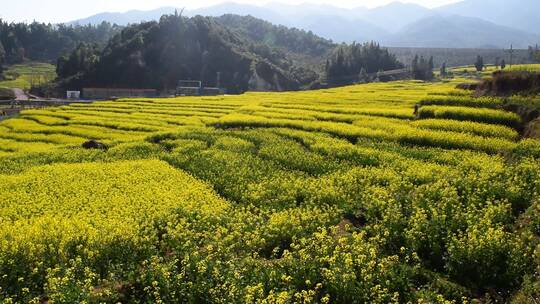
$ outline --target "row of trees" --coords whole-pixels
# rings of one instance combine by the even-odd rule
[[[396,59],[397,58],[385,48],[381,48],[379,44],[374,42],[364,43],[365,44],[354,43],[350,45],[343,44],[337,47],[326,62],[326,73],[328,83],[334,85],[341,85],[358,81],[360,79],[365,78],[367,74],[383,71],[399,69],[404,68],[404,65]]]
[[[529,46],[528,49],[529,56],[529,60],[533,61],[540,62],[540,47],[537,43],[535,46]]]
[[[412,62],[411,66],[412,74],[413,79],[422,80],[432,80],[434,77],[434,61],[432,56],[427,60],[422,56],[416,55]],[[474,65],[477,71],[480,72],[484,70],[485,68],[484,58],[482,56],[478,55]],[[495,63],[495,67],[498,69],[506,69],[506,61],[497,57]],[[440,75],[443,77],[447,76],[448,74],[446,63],[447,62],[443,62],[440,68]]]
[[[121,30],[121,27],[104,22],[96,26],[91,25],[81,26],[76,26],[60,24],[56,25],[34,22],[30,24],[24,23],[9,23],[0,19],[0,51],[0,60],[5,63],[9,64],[22,62],[25,60],[54,61],[62,55],[71,51],[80,43],[96,43],[102,45],[106,44],[110,38]]]
[[[98,62],[101,49],[98,44],[84,43],[80,43],[72,52],[61,57],[57,61],[56,70],[58,77],[63,78],[68,78],[85,72],[90,70],[94,64]]]
[[[480,72],[484,70],[485,68],[484,60],[482,56],[478,55],[475,64],[474,64],[477,71]],[[496,68],[497,69],[503,69],[503,71],[506,67],[506,63],[505,59],[503,59],[501,60],[498,56],[495,61],[494,65]]]

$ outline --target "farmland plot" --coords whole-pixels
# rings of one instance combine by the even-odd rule
[[[238,96],[166,99],[129,99],[21,112],[19,117],[0,122],[0,298],[7,302],[37,302],[45,296],[55,303],[87,302],[160,303],[457,303],[489,298],[509,301],[529,296],[538,279],[539,252],[540,141],[520,138],[520,116],[501,110],[502,99],[472,99],[449,83],[393,82],[305,92],[277,93],[249,93]],[[106,151],[81,149],[81,144],[91,138],[110,146]]]

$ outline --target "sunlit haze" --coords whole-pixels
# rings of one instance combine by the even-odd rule
[[[121,12],[129,10],[149,10],[165,6],[169,6],[190,9],[204,7],[230,1],[209,0],[189,1],[167,0],[156,0],[152,1],[142,0],[120,0],[114,1],[106,0],[84,1],[60,0],[22,0],[16,1],[6,0],[2,0],[2,7],[0,13],[0,17],[8,21],[26,21],[30,22],[34,20],[39,21],[56,23],[70,21],[103,12]],[[233,2],[257,5],[263,5],[272,2],[281,2],[289,4],[298,4],[307,3],[332,5],[349,8],[358,7],[375,7],[387,4],[393,2],[393,0],[336,0],[332,1],[324,0],[290,0],[286,1],[242,0],[236,0]],[[410,0],[400,2],[414,3],[431,8],[459,1],[457,0]]]

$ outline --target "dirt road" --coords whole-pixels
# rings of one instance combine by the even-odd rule
[[[15,99],[18,100],[29,100],[29,98],[23,90],[18,88],[11,89],[15,95]]]

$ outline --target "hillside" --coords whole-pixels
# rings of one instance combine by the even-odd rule
[[[50,82],[56,78],[55,66],[47,63],[31,62],[27,62],[23,64],[12,65],[3,73],[4,79],[0,81],[0,88],[17,88],[25,90],[29,90],[32,86],[36,86]]]
[[[320,67],[329,54],[336,46],[333,42],[322,38],[310,32],[305,31],[272,24],[266,21],[249,16],[229,15],[224,15],[215,19],[219,23],[238,34],[250,42],[256,44],[260,44],[279,49],[292,59],[296,65],[307,67]]]
[[[295,90],[318,79],[317,73],[294,63],[286,52],[302,51],[320,45],[321,50],[312,49],[320,58],[332,44],[312,35],[298,31],[291,31],[247,18],[223,18],[219,20],[199,16],[191,18],[187,18],[175,15],[161,17],[160,22],[151,22],[133,25],[124,29],[121,34],[114,37],[103,50],[82,47],[74,51],[70,58],[65,57],[59,69],[67,72],[58,74],[62,79],[61,87],[79,88],[86,86],[157,88],[167,91],[175,88],[178,80],[199,79],[207,86],[220,86],[225,88],[231,93],[243,92],[247,90]],[[276,41],[270,43],[267,37],[258,37],[244,30],[257,23],[265,31],[271,29],[275,33]],[[81,68],[63,68],[71,65],[79,65],[81,54],[85,54]],[[217,22],[227,22],[236,28],[231,30]],[[307,44],[303,46],[298,43],[302,39]],[[307,52],[303,58],[310,57]],[[218,71],[221,77],[218,81]]]
[[[97,302],[230,303],[431,303],[474,302],[531,303],[538,291],[539,242],[540,141],[520,138],[521,117],[502,109],[507,100],[496,98],[472,98],[469,92],[454,89],[457,82],[429,82],[409,81],[361,85],[328,90],[280,93],[251,93],[233,96],[150,99],[127,99],[23,111],[19,117],[0,122],[0,266],[0,296],[8,302],[27,303],[45,299],[57,303]],[[82,149],[81,144],[92,138],[104,144],[103,150]],[[207,23],[208,19],[196,18],[190,22]],[[155,23],[147,32],[161,30]],[[527,102],[520,97],[513,102]]]

